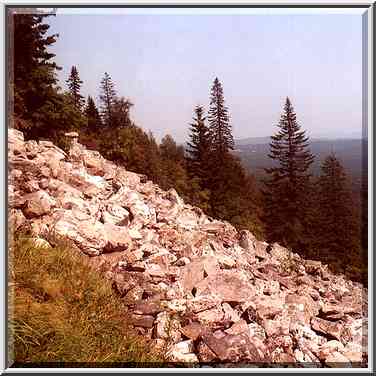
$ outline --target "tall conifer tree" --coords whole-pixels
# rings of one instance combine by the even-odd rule
[[[10,22],[13,27],[13,43],[9,42],[13,49],[9,61],[9,73],[11,89],[14,88],[14,111],[16,115],[25,120],[31,120],[51,98],[55,93],[54,85],[57,81],[55,71],[60,69],[52,59],[56,56],[52,53],[48,52],[48,47],[56,42],[59,34],[53,34],[47,35],[50,26],[43,21],[50,15],[17,14],[12,11],[9,12]],[[36,131],[28,130],[26,136],[31,133],[35,137],[39,135]],[[42,118],[39,113],[38,119]],[[9,109],[13,112],[13,107]],[[37,126],[33,124],[34,128]]]
[[[72,66],[70,75],[66,82],[68,86],[70,95],[71,95],[73,102],[74,105],[76,109],[81,110],[84,104],[84,98],[81,94],[80,92],[82,83],[83,83],[79,76],[79,74],[76,66]]]
[[[266,180],[264,193],[265,203],[265,220],[267,236],[269,241],[277,241],[298,250],[308,242],[307,235],[309,219],[309,199],[310,195],[309,168],[315,157],[309,152],[309,140],[297,121],[295,112],[288,97],[278,126],[280,129],[275,135],[271,136],[270,151],[269,157],[275,161],[275,167],[264,169],[270,178]]]
[[[320,257],[347,263],[357,257],[360,259],[360,227],[359,218],[356,217],[355,205],[345,172],[341,164],[333,153],[323,161],[321,168],[321,173],[318,182],[319,215],[317,218],[317,229],[319,233],[317,240],[317,247]]]
[[[104,125],[112,127],[114,124],[113,107],[117,97],[113,82],[109,74],[106,71],[101,82],[101,92],[100,96],[101,106],[101,113]]]
[[[190,124],[190,136],[189,134],[190,141],[187,143],[188,147],[188,166],[191,176],[197,176],[200,180],[204,179],[206,174],[207,170],[208,159],[211,147],[211,142],[210,133],[208,128],[205,124],[206,117],[204,115],[204,110],[202,106],[197,106],[195,109],[195,117],[193,117],[193,123]]]
[[[89,131],[97,131],[101,126],[101,119],[99,113],[99,112],[92,97],[88,95],[87,104],[87,105],[85,109],[85,113],[87,118],[87,127]]]
[[[209,109],[208,116],[209,128],[211,133],[213,145],[213,150],[216,159],[222,159],[229,151],[234,149],[234,141],[231,127],[229,119],[228,109],[225,105],[225,101],[224,97],[223,88],[218,78],[215,78],[211,91],[210,107]]]

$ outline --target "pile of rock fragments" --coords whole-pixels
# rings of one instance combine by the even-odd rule
[[[20,231],[26,226],[34,236],[36,244],[42,246],[54,236],[66,237],[81,251],[90,256],[90,264],[109,279],[128,307],[125,317],[142,335],[163,351],[171,362],[184,362],[213,365],[226,364],[252,366],[283,365],[318,367],[329,366],[352,367],[365,366],[367,359],[367,290],[361,285],[329,272],[326,265],[316,261],[305,260],[277,244],[269,244],[258,240],[248,231],[238,231],[229,223],[210,218],[198,208],[184,203],[175,190],[163,191],[144,176],[126,170],[106,160],[97,152],[88,150],[77,142],[77,134],[68,134],[73,140],[68,154],[48,141],[25,141],[21,132],[9,128],[8,145],[9,171],[8,175],[9,221],[12,231]]]

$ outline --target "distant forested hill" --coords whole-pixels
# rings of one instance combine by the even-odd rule
[[[313,175],[318,175],[321,163],[330,152],[334,152],[343,165],[348,175],[356,187],[360,187],[361,177],[362,172],[367,174],[367,152],[368,144],[367,139],[313,139],[310,144],[312,153],[316,156],[312,169]],[[236,147],[235,154],[240,157],[244,166],[257,177],[264,176],[263,168],[272,166],[273,161],[267,156],[269,152],[269,146],[270,138],[266,137],[257,137],[253,138],[249,138],[236,141]]]

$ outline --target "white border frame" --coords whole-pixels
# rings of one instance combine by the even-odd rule
[[[373,208],[373,193],[372,189],[373,177],[373,126],[373,75],[373,8],[376,4],[371,0],[356,1],[352,0],[333,0],[329,1],[321,0],[312,1],[296,0],[285,1],[281,0],[267,1],[255,1],[239,0],[235,2],[219,0],[191,0],[182,2],[171,0],[154,0],[144,1],[130,0],[126,1],[114,0],[107,2],[96,0],[82,0],[78,2],[74,0],[41,0],[37,1],[31,0],[24,1],[18,0],[0,0],[0,15],[2,30],[5,30],[6,13],[5,6],[20,5],[28,6],[41,5],[48,7],[50,5],[62,5],[67,6],[72,5],[76,7],[102,5],[109,7],[113,5],[136,5],[153,7],[153,5],[188,5],[193,6],[236,5],[265,5],[265,7],[303,5],[317,7],[321,5],[347,5],[364,6],[371,5],[364,13],[368,13],[368,88],[367,92],[368,102],[368,216],[368,245],[368,258],[369,262],[368,275],[368,304],[369,310],[368,321],[368,345],[369,351],[368,368],[283,368],[184,368],[6,368],[5,357],[7,350],[7,345],[4,340],[0,341],[0,354],[4,354],[0,359],[0,368],[2,372],[13,373],[122,373],[127,371],[137,373],[143,372],[168,373],[193,373],[197,372],[214,373],[234,372],[241,373],[263,373],[267,372],[284,373],[372,373],[373,367],[373,297],[373,274],[371,270],[373,263],[373,234],[372,230]],[[3,58],[0,63],[2,87],[0,94],[0,113],[5,114],[5,83],[6,79],[5,52],[5,33],[1,33],[0,46]],[[3,302],[7,299],[6,279],[7,269],[5,262],[5,254],[7,250],[3,249],[1,253],[1,263],[3,274],[2,286],[0,295]],[[0,334],[1,338],[5,339],[6,320],[7,316],[5,310],[1,310],[0,321],[5,324],[1,326]],[[5,226],[6,220],[6,210],[4,210],[3,219],[5,225],[1,227],[0,238],[5,239],[7,235]],[[4,151],[4,160],[1,166],[2,177],[5,177],[7,162],[6,147]],[[7,181],[3,178],[2,187],[4,194],[7,189]],[[6,122],[1,130],[2,139],[5,140]],[[1,198],[2,207],[6,209],[5,194]],[[1,121],[5,122],[5,115]]]

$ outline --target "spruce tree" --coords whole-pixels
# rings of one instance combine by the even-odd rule
[[[317,240],[317,247],[320,257],[325,259],[329,262],[334,261],[340,264],[345,263],[353,263],[355,259],[360,263],[360,226],[359,219],[356,215],[354,199],[348,183],[346,174],[341,164],[333,153],[324,160],[321,166],[321,173],[318,180],[319,214],[317,218],[317,229],[319,232]]]
[[[213,151],[216,155],[216,159],[222,159],[229,151],[234,149],[234,141],[231,126],[229,120],[228,108],[225,105],[223,88],[218,78],[215,78],[211,91],[210,107],[209,108],[208,117],[209,127],[213,144]]]
[[[309,217],[310,179],[309,168],[315,157],[309,152],[309,139],[298,123],[290,100],[287,98],[281,118],[278,126],[280,129],[275,135],[271,136],[270,151],[269,157],[275,161],[275,167],[264,169],[269,177],[265,182],[264,199],[265,206],[264,211],[264,218],[268,240],[278,242],[296,249],[305,248],[309,242],[307,231],[309,227]]]
[[[193,119],[193,123],[190,124],[190,134],[189,136],[190,140],[187,144],[188,148],[188,159],[187,157],[189,171],[192,176],[197,176],[201,180],[205,179],[207,171],[207,166],[211,145],[210,133],[208,128],[205,124],[206,119],[204,115],[204,110],[202,106],[197,106],[194,111],[196,116]]]
[[[56,42],[58,34],[54,34],[46,35],[50,26],[43,21],[48,15],[17,14],[10,12],[10,20],[13,27],[13,43],[9,42],[13,49],[9,62],[9,69],[10,83],[14,90],[14,111],[16,115],[26,120],[30,120],[46,103],[54,92],[54,86],[57,81],[55,71],[60,69],[52,59],[56,56],[52,53],[48,52],[48,47]]]
[[[16,13],[11,9],[8,14],[10,24],[14,32],[9,34],[13,36],[13,40],[9,41],[13,50],[10,56],[8,68],[10,80],[10,95],[9,112],[14,121],[13,126],[23,131],[26,139],[32,139],[47,138],[52,140],[59,146],[64,147],[63,134],[68,131],[80,129],[86,122],[80,111],[75,109],[69,96],[60,92],[57,83],[56,71],[61,69],[52,59],[56,56],[47,49],[56,42],[58,34],[48,34],[49,26],[44,20],[53,14],[41,15]]]
[[[107,126],[112,127],[114,124],[113,109],[114,103],[117,97],[116,92],[114,88],[114,84],[109,74],[106,71],[101,82],[101,92],[100,96],[101,106],[101,113],[104,125]]]
[[[76,109],[81,110],[84,104],[84,99],[80,92],[82,83],[84,83],[80,79],[78,71],[76,66],[72,66],[70,75],[66,82],[68,86],[70,95],[71,95],[73,102],[74,105]]]
[[[88,95],[87,104],[87,105],[85,109],[85,112],[87,120],[87,128],[90,132],[91,131],[95,132],[99,130],[101,126],[101,119],[99,113],[99,112],[92,97]]]

